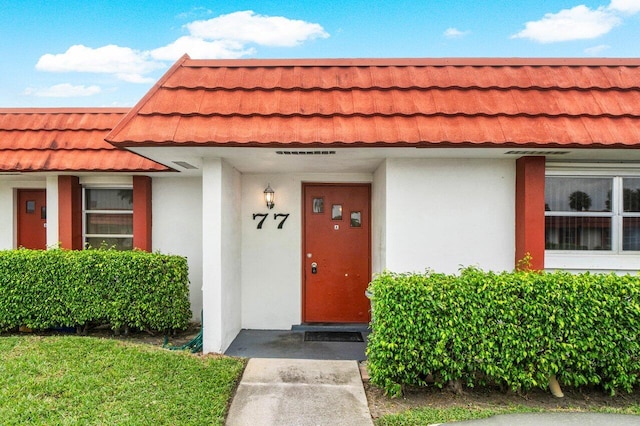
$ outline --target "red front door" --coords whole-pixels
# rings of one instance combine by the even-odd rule
[[[366,323],[370,320],[369,309],[369,302],[364,293],[370,280],[370,184],[304,184],[303,189],[304,194],[303,293],[303,322],[314,322]]]
[[[22,247],[32,249],[46,249],[46,190],[18,190],[18,214],[17,219],[18,232],[17,238],[18,247]]]

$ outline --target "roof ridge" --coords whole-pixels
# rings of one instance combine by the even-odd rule
[[[498,67],[509,66],[513,67],[524,66],[545,66],[556,67],[561,66],[584,67],[612,67],[625,66],[636,67],[640,66],[640,58],[588,58],[584,57],[564,58],[542,57],[538,58],[524,57],[441,57],[439,58],[331,58],[277,59],[193,59],[189,58],[185,60],[183,66],[188,67],[218,67],[241,68],[266,67],[382,67],[397,66],[489,66]]]
[[[201,85],[196,86],[176,85],[170,86],[166,85],[162,87],[162,90],[176,91],[181,90],[199,90],[209,92],[220,91],[233,92],[251,92],[260,91],[267,92],[272,91],[295,92],[332,91],[339,91],[350,92],[355,90],[366,91],[397,91],[420,90],[461,90],[502,91],[516,90],[523,91],[550,91],[552,90],[561,91],[633,91],[640,90],[640,82],[636,85],[627,87],[618,85],[602,86],[604,85],[582,86],[574,85],[570,86],[550,85],[546,86],[538,85],[528,85],[530,86],[518,85],[505,86],[491,85],[482,86],[476,85],[439,85],[419,86],[415,85],[409,86],[390,85],[386,86],[377,85],[365,86],[348,85],[340,86],[313,86],[309,87],[291,86],[266,86],[262,85],[250,86],[225,86],[209,87]]]
[[[0,127],[0,131],[10,132],[19,131],[28,132],[26,131],[37,132],[52,132],[56,131],[61,132],[78,132],[82,131],[91,132],[107,132],[112,130],[113,126],[102,128],[79,128],[57,127],[52,128],[32,127]]]
[[[386,113],[378,111],[371,113],[321,113],[317,112],[307,113],[298,112],[292,113],[271,113],[267,114],[253,113],[249,114],[235,113],[222,113],[218,112],[206,113],[193,112],[185,113],[168,113],[155,111],[151,113],[140,113],[141,116],[150,117],[156,116],[163,117],[195,118],[211,117],[234,118],[232,117],[247,118],[252,118],[256,117],[265,118],[330,118],[337,117],[341,118],[358,117],[366,118],[373,117],[444,117],[543,117],[550,118],[561,117],[572,118],[576,117],[599,118],[633,118],[640,117],[640,113],[636,114],[629,113],[619,114],[603,113],[599,114],[587,113],[574,113],[564,112],[555,114],[546,112],[536,113],[521,112],[515,113],[499,112],[495,113],[479,112],[470,113],[461,111],[453,113],[440,111],[436,112],[414,112],[410,113],[398,112]]]
[[[21,108],[4,107],[0,109],[0,114],[103,114],[107,113],[112,114],[121,114],[123,115],[129,112],[132,108],[124,107],[29,107]]]

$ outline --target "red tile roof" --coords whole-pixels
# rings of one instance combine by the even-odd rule
[[[325,146],[491,146],[626,147],[640,145],[640,59],[358,59],[314,60],[192,60],[185,54],[106,138],[117,146],[188,145],[237,146]]]
[[[0,109],[0,171],[10,172],[57,171],[121,171],[125,172],[152,171],[165,171],[169,168],[128,151],[119,149],[108,143],[104,139],[108,132],[121,120],[129,109],[106,108],[102,109],[56,109]]]

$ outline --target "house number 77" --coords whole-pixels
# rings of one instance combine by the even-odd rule
[[[257,225],[257,229],[262,229],[264,223],[269,214],[266,213],[255,213],[253,214],[253,218],[254,222],[257,218],[261,218],[258,223]],[[275,214],[274,215],[274,220],[278,220],[278,218],[282,218],[277,227],[277,229],[283,229],[284,224],[288,218],[290,214],[287,214],[277,213]]]

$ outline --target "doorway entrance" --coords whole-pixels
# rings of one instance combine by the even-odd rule
[[[17,246],[31,249],[46,249],[46,190],[39,190],[30,189],[28,190],[18,190],[17,235]]]
[[[371,278],[370,205],[371,184],[303,184],[303,290],[303,323],[365,323],[370,321],[369,302],[365,295],[365,291]]]

